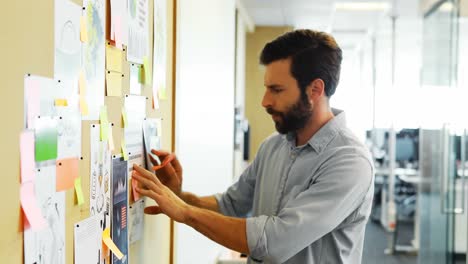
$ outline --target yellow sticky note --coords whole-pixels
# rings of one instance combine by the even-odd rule
[[[68,103],[66,99],[55,99],[55,106],[68,106]]]
[[[117,72],[107,71],[106,76],[106,80],[107,96],[114,96],[121,97],[122,95],[122,74]]]
[[[109,148],[110,151],[114,151],[115,148],[114,143],[113,134],[112,127],[110,127],[109,130],[108,144]]]
[[[123,126],[124,128],[127,127],[128,123],[127,119],[127,115],[125,109],[126,108],[122,108],[122,114]]]
[[[86,17],[85,16],[81,16],[80,21],[80,40],[85,43],[88,42],[88,38],[87,27]]]
[[[128,159],[128,153],[126,149],[126,144],[124,140],[121,141],[121,146],[122,156],[125,161],[129,160]]]
[[[122,64],[123,58],[123,54],[122,50],[116,48],[110,45],[106,45],[106,66],[107,70],[112,71],[120,72],[120,74],[123,70]]]
[[[100,111],[100,133],[101,141],[106,141],[108,140],[109,128],[109,124],[108,120],[107,109],[106,105],[102,105]]]
[[[83,194],[81,184],[81,177],[79,177],[75,179],[74,183],[76,195],[77,197],[78,205],[82,205],[84,202]]]
[[[144,84],[151,84],[152,80],[152,78],[150,68],[149,61],[148,57],[144,57],[143,59],[144,77]]]
[[[81,71],[79,77],[79,92],[81,96],[86,96],[87,91],[86,88],[86,83],[85,76],[83,71]]]
[[[118,248],[112,240],[110,236],[110,230],[111,229],[107,228],[103,231],[102,236],[103,241],[105,244],[113,253],[120,261],[121,258],[122,260],[123,254]]]
[[[159,93],[159,98],[162,100],[167,100],[167,94],[165,86],[161,85],[158,89]]]
[[[80,106],[81,112],[83,116],[88,116],[89,114],[89,110],[87,102],[86,103],[86,98],[84,96],[80,96]]]

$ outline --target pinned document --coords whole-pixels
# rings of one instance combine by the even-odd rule
[[[20,159],[21,165],[21,182],[24,183],[30,181],[34,181],[35,176],[34,167],[35,169],[34,146],[34,131],[23,131],[20,136],[20,149],[21,161]]]
[[[55,159],[57,158],[57,147],[58,141],[57,120],[53,118],[49,117],[37,117],[35,123],[36,128],[35,131],[35,159],[37,162]]]
[[[95,215],[79,222],[74,225],[74,259],[74,263],[79,264],[100,263],[102,253],[102,242],[103,238],[101,229],[102,223],[103,225],[102,215]]]

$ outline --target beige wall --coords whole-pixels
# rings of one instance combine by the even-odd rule
[[[261,104],[264,92],[263,78],[264,72],[263,66],[259,65],[259,56],[265,44],[286,32],[292,29],[288,27],[256,27],[255,32],[247,34],[246,55],[246,76],[245,105],[245,117],[249,120],[250,128],[250,160],[253,160],[260,145],[263,140],[275,131],[274,125],[270,116],[266,113]]]

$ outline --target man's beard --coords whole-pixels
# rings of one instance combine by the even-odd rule
[[[281,121],[275,121],[274,119],[276,130],[281,134],[286,134],[290,132],[295,132],[303,128],[311,117],[312,113],[311,109],[311,105],[306,96],[302,95],[297,102],[291,106],[284,112],[279,112],[270,107],[265,110],[271,115],[275,115],[280,117]]]

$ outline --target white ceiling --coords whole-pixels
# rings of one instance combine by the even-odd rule
[[[309,28],[329,32],[335,37],[340,45],[344,49],[354,49],[370,31],[371,33],[382,20],[389,19],[391,12],[396,12],[400,18],[415,17],[419,16],[419,0],[243,0],[243,3],[256,26],[291,26],[295,28]],[[354,3],[356,2],[387,3],[389,8],[385,10],[362,11],[335,9],[335,3]],[[395,5],[396,9],[392,9],[392,5]]]

